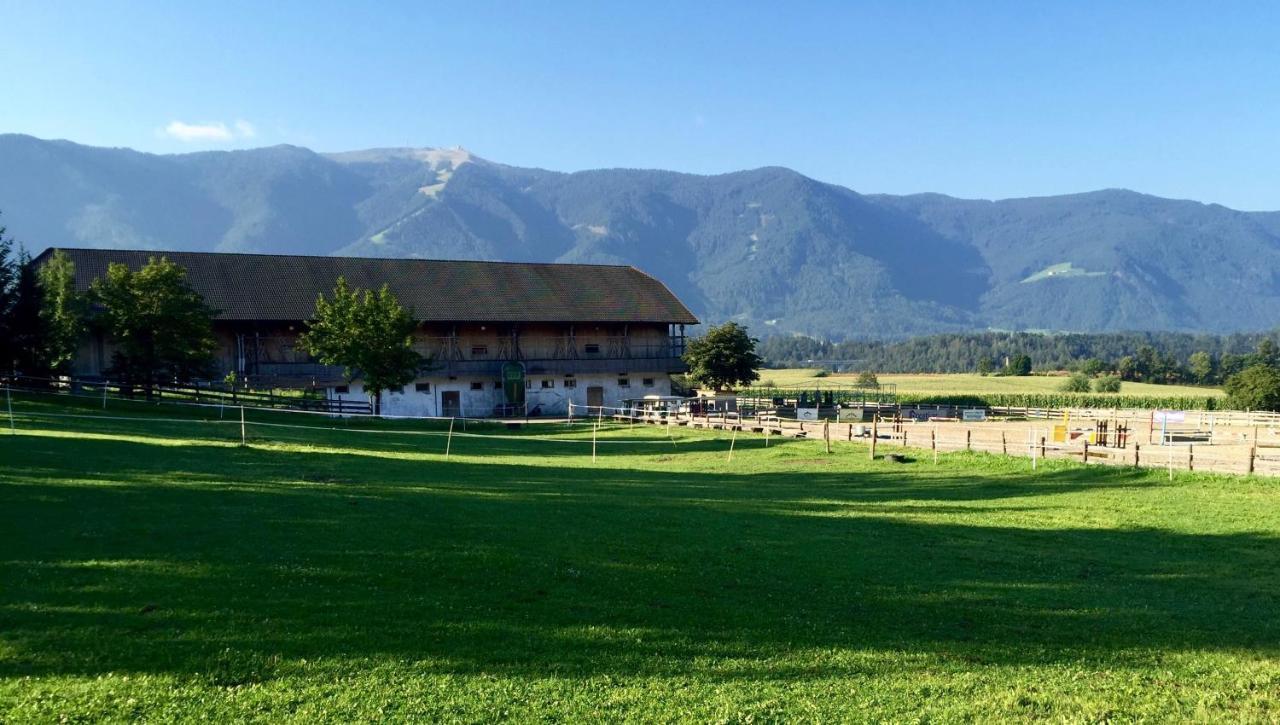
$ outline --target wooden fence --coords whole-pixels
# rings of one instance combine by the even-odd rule
[[[1260,426],[1251,426],[1256,438],[1235,443],[1167,444],[1146,442],[1135,434],[1123,446],[1091,444],[1086,437],[1054,443],[1050,426],[1043,422],[1027,423],[943,421],[922,422],[878,417],[870,423],[790,420],[767,415],[740,417],[733,413],[714,413],[707,415],[672,415],[669,422],[665,415],[636,411],[616,414],[617,419],[700,428],[730,430],[825,441],[828,451],[841,442],[858,442],[870,446],[870,455],[903,449],[944,452],[977,451],[1035,459],[1067,459],[1084,463],[1217,473],[1280,476],[1280,425],[1258,434]],[[1240,422],[1258,422],[1258,418],[1240,418]]]

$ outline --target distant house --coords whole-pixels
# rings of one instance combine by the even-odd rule
[[[685,326],[699,321],[660,281],[632,267],[621,266],[175,252],[63,249],[75,265],[77,287],[84,290],[115,261],[139,269],[153,256],[163,256],[187,269],[189,282],[217,312],[213,326],[219,342],[217,378],[233,371],[258,386],[319,387],[333,397],[364,398],[359,379],[347,383],[340,368],[319,365],[296,341],[320,294],[330,295],[339,275],[353,288],[378,289],[385,283],[420,323],[415,338],[415,349],[432,360],[431,369],[401,390],[384,392],[383,411],[388,414],[489,416],[530,409],[545,415],[565,415],[570,401],[583,405],[615,405],[625,398],[671,393],[670,374],[684,371]],[[113,342],[97,333],[83,345],[73,365],[74,376],[104,378],[112,358]]]

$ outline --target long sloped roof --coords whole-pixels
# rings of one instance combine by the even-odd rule
[[[110,263],[122,263],[137,270],[152,257],[164,257],[186,269],[189,283],[224,320],[306,320],[313,315],[318,294],[330,295],[339,275],[353,288],[378,289],[386,283],[404,306],[422,321],[666,323],[697,324],[697,319],[663,283],[631,266],[368,258],[61,248],[75,264],[76,286],[84,291],[94,279],[104,276]]]

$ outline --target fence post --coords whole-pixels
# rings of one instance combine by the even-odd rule
[[[593,427],[592,450],[592,456],[593,464],[597,459],[597,437],[599,426],[599,421]]]
[[[1082,457],[1082,462],[1086,464],[1088,463],[1089,443],[1087,439],[1083,442]]]
[[[931,447],[933,454],[933,461],[936,466],[938,462],[937,433],[936,423],[931,430],[930,440],[931,438]]]
[[[731,439],[731,443],[728,455],[728,463],[729,461],[731,464],[735,443],[736,445],[736,434],[739,428],[735,427],[732,430]]]
[[[6,399],[11,430],[11,435],[16,435],[16,428],[12,409],[11,394],[11,385],[5,385]]]
[[[242,447],[247,445],[246,427],[245,418],[245,409],[242,404],[240,407],[241,428],[242,440],[241,445]]]
[[[869,458],[874,461],[875,458],[875,454],[878,437],[878,413],[873,414],[872,432]]]
[[[966,429],[966,441],[965,446],[967,452],[972,450],[971,445],[971,433],[972,433],[971,429]]]
[[[107,405],[107,388],[109,384],[109,381],[104,381],[103,384],[102,409],[106,411]]]
[[[1249,453],[1247,474],[1252,475],[1255,469],[1255,465],[1256,445],[1250,447]]]
[[[1166,441],[1164,444],[1167,448],[1167,461],[1168,479],[1173,481],[1173,446],[1168,444]]]
[[[1134,444],[1134,467],[1139,469],[1140,465],[1140,444],[1136,442]]]
[[[831,454],[831,447],[829,425],[829,421],[824,421],[823,433],[825,445],[825,450],[827,454]]]
[[[1188,443],[1188,471],[1194,471],[1194,449],[1193,444]]]
[[[1002,454],[1007,456],[1007,444],[1006,433],[1002,429],[1001,436]]]
[[[1039,443],[1039,447],[1040,457],[1044,458],[1046,454],[1046,437],[1041,435]]]

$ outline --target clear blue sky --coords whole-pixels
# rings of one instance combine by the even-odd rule
[[[0,0],[0,130],[163,153],[290,143],[326,151],[382,146],[463,146],[493,161],[563,170],[648,166],[707,174],[777,164],[867,193],[937,191],[964,197],[1002,198],[1120,187],[1248,209],[1280,209],[1280,3],[863,3],[452,2],[448,3],[103,3]]]

